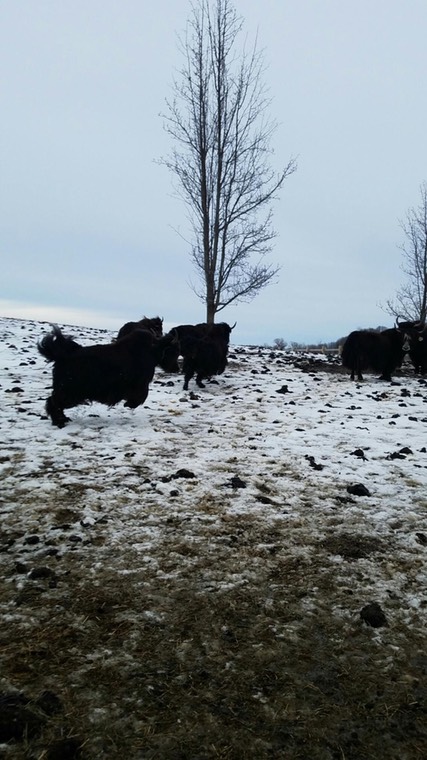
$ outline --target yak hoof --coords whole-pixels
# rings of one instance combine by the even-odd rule
[[[57,416],[54,415],[50,417],[53,425],[59,428],[63,428],[67,423],[71,421],[71,418],[70,418],[65,415]]]
[[[57,427],[60,428],[62,428],[70,421],[69,418],[65,417],[57,420],[52,420],[52,424]]]

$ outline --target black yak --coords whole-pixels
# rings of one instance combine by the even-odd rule
[[[341,357],[343,366],[351,371],[351,380],[355,380],[355,373],[359,381],[363,381],[362,371],[370,369],[380,374],[380,379],[391,381],[391,376],[394,371],[401,366],[404,356],[409,347],[408,338],[418,333],[420,328],[419,323],[413,322],[396,322],[396,326],[379,332],[368,330],[353,331],[346,339],[343,345]]]
[[[163,333],[163,318],[158,317],[148,318],[144,316],[140,321],[131,321],[124,324],[120,329],[117,336],[117,340],[132,332],[134,329],[143,329],[153,333],[157,337],[162,337]]]
[[[230,327],[226,322],[215,324],[200,323],[196,325],[181,325],[174,328],[178,336],[180,345],[180,353],[183,357],[184,390],[188,390],[189,381],[196,373],[196,383],[201,388],[205,387],[202,381],[224,372],[227,363],[228,347],[231,332],[235,325]]]
[[[409,345],[409,357],[414,367],[415,373],[425,375],[427,371],[427,328],[423,323],[418,335],[414,335],[410,338]]]
[[[184,342],[188,338],[202,338],[207,337],[216,338],[225,342],[228,346],[231,332],[236,325],[236,323],[230,327],[226,322],[222,322],[218,323],[204,323],[179,325],[173,328],[176,332],[180,342]]]
[[[64,415],[64,410],[87,402],[95,401],[112,406],[123,400],[126,407],[135,408],[144,403],[147,397],[150,385],[157,364],[166,372],[178,372],[179,345],[176,334],[172,333],[157,339],[152,333],[142,330],[135,330],[128,335],[113,343],[88,346],[82,346],[70,337],[64,335],[58,327],[53,325],[52,332],[44,336],[38,343],[38,350],[48,361],[53,362],[53,391],[46,403],[46,410],[53,424],[61,428],[70,420]]]

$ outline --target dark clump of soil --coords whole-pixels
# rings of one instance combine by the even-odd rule
[[[379,603],[375,602],[370,602],[361,609],[360,614],[363,621],[368,625],[375,628],[383,627],[388,625],[387,619]]]
[[[45,718],[32,709],[30,704],[30,700],[21,694],[7,693],[2,693],[0,696],[0,743],[6,743],[12,740],[22,741],[24,738],[32,738],[40,734],[45,722]]]

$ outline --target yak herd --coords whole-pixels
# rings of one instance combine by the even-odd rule
[[[123,400],[126,407],[135,408],[144,403],[157,365],[170,374],[180,372],[178,357],[182,356],[182,371],[184,375],[184,389],[188,390],[188,384],[195,374],[197,386],[204,388],[203,380],[222,373],[226,367],[230,335],[233,328],[226,323],[186,325],[179,325],[163,336],[163,319],[156,317],[151,319],[145,317],[140,321],[126,323],[112,342],[107,344],[83,346],[65,334],[54,324],[52,332],[44,336],[38,343],[38,349],[42,356],[53,363],[53,387],[51,396],[47,399],[46,409],[53,425],[62,428],[69,420],[64,410],[91,401],[95,401],[112,406]]]
[[[400,321],[396,320],[395,327],[378,332],[370,330],[360,330],[350,333],[343,345],[341,355],[343,366],[351,371],[351,380],[355,380],[355,373],[359,381],[363,381],[362,371],[369,369],[380,374],[380,379],[391,381],[391,376],[394,371],[401,366],[406,353],[408,353],[417,373],[424,374],[427,369],[427,329],[423,323],[418,321]]]
[[[53,364],[52,395],[47,399],[46,409],[53,425],[62,428],[69,420],[64,410],[88,402],[95,401],[112,406],[123,400],[126,407],[135,408],[144,403],[157,365],[168,373],[182,372],[184,376],[184,390],[188,390],[189,381],[194,377],[199,388],[204,388],[204,380],[223,373],[227,364],[230,335],[234,327],[224,322],[212,324],[179,325],[163,336],[163,318],[144,318],[138,321],[126,323],[119,331],[117,337],[108,344],[83,346],[65,334],[54,324],[51,332],[39,340],[38,349],[41,355]],[[396,322],[395,327],[380,332],[361,330],[350,333],[342,347],[342,363],[351,373],[351,379],[363,380],[362,372],[370,369],[380,374],[381,379],[390,381],[393,372],[402,364],[405,354],[409,353],[416,372],[423,374],[427,371],[427,328],[422,322]]]

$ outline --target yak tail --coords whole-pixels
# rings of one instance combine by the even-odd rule
[[[58,326],[52,323],[52,332],[41,338],[37,345],[38,350],[42,356],[51,362],[68,357],[80,349],[81,349],[81,345],[76,342],[69,336],[64,335]]]

